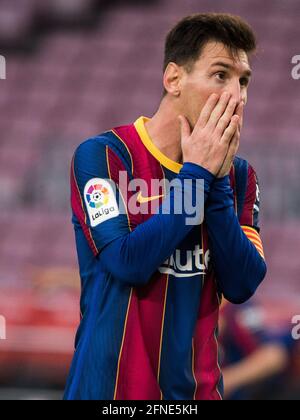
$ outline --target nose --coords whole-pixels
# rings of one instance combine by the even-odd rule
[[[236,79],[231,81],[230,86],[228,86],[226,90],[230,93],[232,97],[237,103],[244,102],[246,105],[247,97],[245,89],[242,89],[240,84],[240,80],[238,79]]]

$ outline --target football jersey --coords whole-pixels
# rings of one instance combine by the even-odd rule
[[[164,182],[174,180],[182,169],[182,165],[167,158],[152,142],[145,127],[147,118],[141,117],[133,124],[112,129],[81,144],[76,151],[72,162],[71,179],[71,198],[76,242],[81,280],[81,321],[76,337],[75,352],[65,392],[65,399],[168,400],[218,400],[222,398],[222,377],[218,361],[218,317],[221,296],[211,256],[210,243],[206,222],[193,226],[180,243],[174,243],[173,252],[165,257],[144,284],[134,285],[134,269],[131,284],[121,281],[125,269],[118,270],[117,256],[114,276],[106,268],[106,262],[101,255],[103,250],[119,238],[134,233],[135,229],[153,217],[150,206],[159,207],[168,193],[164,189]],[[234,196],[235,210],[243,231],[263,258],[263,249],[259,234],[258,218],[259,212],[259,188],[254,170],[244,159],[236,158],[230,174],[230,183]],[[149,251],[137,262],[142,271],[156,246],[156,240],[145,237]],[[136,179],[143,180],[149,189],[147,194],[127,190],[128,183]],[[160,191],[151,191],[152,179],[161,181]],[[140,212],[133,212],[128,204],[132,200],[138,201]],[[125,180],[120,186],[120,172]]]

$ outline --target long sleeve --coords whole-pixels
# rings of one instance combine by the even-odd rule
[[[189,163],[185,163],[177,178],[181,182],[172,189],[164,201],[156,214],[147,221],[136,227],[134,231],[117,239],[104,248],[99,256],[102,266],[115,277],[135,286],[145,284],[157,269],[174,251],[178,245],[190,231],[195,226],[187,224],[188,213],[186,209],[190,204],[194,205],[196,197],[202,199],[202,203],[198,201],[196,205],[204,207],[204,203],[208,196],[211,183],[215,177],[203,168],[197,165]],[[177,212],[176,208],[179,202],[183,203],[182,212]],[[203,178],[204,182],[200,188],[195,181]],[[201,220],[198,220],[197,224],[201,224],[204,216],[202,212]],[[186,184],[184,180],[191,180],[191,183]]]
[[[157,212],[145,222],[140,224],[133,229],[128,222],[129,202],[124,201],[122,192],[119,188],[118,181],[120,171],[127,173],[129,179],[132,179],[129,156],[107,145],[107,136],[101,136],[82,143],[76,151],[72,162],[71,179],[71,198],[73,214],[73,219],[76,229],[82,229],[94,257],[100,260],[102,269],[109,273],[118,280],[134,285],[140,285],[146,283],[163,262],[168,258],[193,227],[189,222],[193,215],[190,211],[197,208],[195,215],[198,219],[195,224],[201,224],[204,217],[204,204],[208,196],[211,184],[215,177],[209,172],[200,166],[190,163],[185,163],[166,196]]]
[[[262,244],[257,229],[253,226],[241,226],[234,209],[234,199],[228,176],[224,178],[214,181],[211,190],[205,213],[205,219],[208,229],[210,245],[212,252],[212,259],[217,278],[218,286],[220,290],[226,299],[233,303],[242,303],[248,300],[255,292],[258,287],[265,277],[267,268],[265,263]],[[245,208],[249,205],[250,199],[253,201],[252,206],[256,206],[256,211],[258,203],[250,197],[246,197]],[[251,196],[255,195],[255,191],[251,191]]]

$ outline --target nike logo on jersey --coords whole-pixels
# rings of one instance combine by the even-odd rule
[[[137,202],[141,204],[143,204],[151,202],[159,199],[164,197],[164,195],[153,196],[151,197],[146,197],[142,196],[141,192],[140,191],[137,198]]]

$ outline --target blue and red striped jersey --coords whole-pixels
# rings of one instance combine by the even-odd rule
[[[65,399],[122,400],[144,399],[149,400],[222,399],[222,377],[218,362],[217,330],[220,300],[222,294],[237,301],[246,300],[254,291],[265,275],[263,248],[259,233],[259,191],[255,171],[244,159],[236,158],[229,178],[218,181],[206,170],[196,165],[176,163],[162,154],[151,141],[145,127],[146,117],[141,117],[133,124],[116,128],[86,141],[77,148],[72,162],[71,177],[71,202],[81,281],[81,321],[76,335],[75,352],[65,392]],[[176,179],[204,179],[205,215],[201,223],[187,228],[179,215],[164,215],[159,213],[168,192],[164,190],[164,182]],[[150,192],[146,195],[127,187],[133,180],[143,180]],[[151,188],[153,179],[161,181],[161,191],[152,192]],[[129,203],[133,200],[139,202],[139,211],[133,211]],[[127,185],[120,185],[120,173],[126,175]],[[155,201],[156,213],[146,211]],[[239,276],[246,279],[245,273],[250,273],[244,285]],[[227,215],[233,219],[227,223],[223,218]],[[243,291],[238,290],[240,283]]]

